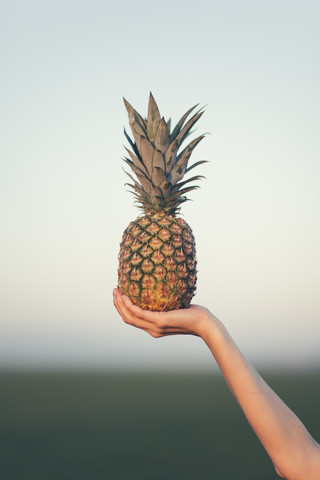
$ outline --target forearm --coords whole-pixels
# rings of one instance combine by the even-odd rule
[[[306,473],[305,467],[309,457],[314,455],[313,448],[317,448],[315,443],[301,422],[264,381],[256,371],[246,360],[222,324],[218,320],[208,324],[201,336],[207,344],[215,358],[229,387],[242,409],[252,427],[268,453],[278,471],[290,479],[301,479],[302,472]]]
[[[230,388],[251,425],[273,461],[278,473],[289,480],[320,480],[320,447],[312,438],[299,420],[262,379],[252,366],[245,359],[220,321],[215,317],[204,307],[193,305],[189,308],[168,312],[151,312],[143,310],[132,304],[126,296],[122,296],[119,291],[114,290],[114,303],[119,313],[126,322],[144,330],[154,338],[158,338],[166,335],[183,334],[191,334],[201,336],[209,347],[217,362]]]

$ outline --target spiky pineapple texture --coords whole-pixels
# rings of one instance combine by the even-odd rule
[[[118,284],[121,291],[130,297],[133,303],[146,310],[163,311],[188,307],[196,289],[196,278],[197,280],[195,241],[190,227],[185,220],[163,212],[158,212],[139,217],[128,226],[123,235],[120,247],[118,277]]]
[[[187,121],[190,114],[197,106],[193,107],[186,112],[171,132],[170,123],[161,118],[158,107],[151,92],[146,120],[124,99],[125,105],[129,115],[129,121],[134,141],[124,131],[133,151],[126,149],[129,155],[123,159],[136,175],[137,181],[126,171],[132,182],[128,184],[132,189],[138,205],[145,213],[128,226],[123,235],[120,247],[118,277],[118,284],[121,292],[127,294],[135,304],[145,309],[160,311],[188,307],[196,289],[196,261],[195,240],[191,229],[185,220],[176,216],[180,209],[180,205],[187,200],[186,193],[199,187],[195,185],[185,186],[204,177],[197,175],[183,181],[184,175],[197,166],[207,161],[201,160],[188,167],[189,159],[194,148],[204,137],[203,134],[192,141],[179,153],[182,142],[187,138],[193,126],[204,112],[200,110]]]

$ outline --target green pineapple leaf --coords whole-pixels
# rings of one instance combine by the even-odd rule
[[[130,150],[125,147],[126,150],[130,156],[132,161],[137,168],[138,168],[147,175],[148,175],[148,172],[145,166],[141,160],[133,154]]]
[[[155,167],[154,166],[152,173],[152,183],[158,187],[164,182],[166,182],[166,176],[164,172],[161,168]]]
[[[178,142],[179,146],[180,146],[187,136],[191,129],[194,124],[200,119],[204,112],[203,111],[201,112],[196,114],[190,119],[179,133],[176,138],[176,139]]]
[[[191,152],[187,152],[184,156],[180,158],[174,166],[171,172],[171,181],[174,185],[175,184],[182,179],[186,172],[187,164],[189,159],[191,155]]]
[[[150,176],[151,178],[152,176],[152,160],[154,151],[154,147],[152,145],[146,137],[142,136],[140,140],[140,147],[139,151],[148,172]]]
[[[196,105],[192,107],[184,114],[175,127],[171,135],[170,136],[170,143],[175,140],[175,139],[182,128],[183,125],[185,121],[189,115],[199,104],[196,104]]]
[[[202,160],[200,161],[199,161],[193,164],[189,167],[186,169],[186,173],[187,173],[192,169],[196,167],[201,164],[208,163],[208,161],[206,160]]]
[[[124,128],[124,133],[128,141],[136,156],[140,156],[140,155],[137,148],[136,144],[135,144],[127,133],[125,129]]]
[[[169,135],[167,125],[164,118],[162,118],[158,126],[155,137],[154,142],[155,147],[159,150],[164,154],[165,154],[169,146]]]
[[[205,136],[206,135],[201,135],[188,144],[182,152],[178,155],[177,160],[177,161],[187,153],[190,152],[191,154],[194,149],[200,142]]]
[[[165,170],[165,163],[164,158],[162,154],[159,150],[155,149],[153,153],[152,162],[152,169],[157,168],[155,167],[161,168],[164,172]]]
[[[170,172],[176,162],[176,156],[179,145],[177,140],[174,140],[169,146],[167,152],[166,150],[165,158],[166,168],[167,172]]]
[[[186,185],[188,183],[199,180],[205,178],[203,175],[196,175],[198,176],[194,176],[182,182],[177,183],[174,187],[174,191],[178,191],[180,190],[182,186]]]
[[[153,142],[155,138],[156,132],[158,128],[161,118],[159,110],[154,98],[151,92],[150,92],[148,108],[147,127],[147,135],[151,143],[152,142]]]

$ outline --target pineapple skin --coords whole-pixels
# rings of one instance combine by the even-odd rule
[[[158,311],[166,311],[184,308],[188,308],[196,289],[197,272],[196,267],[196,253],[194,236],[190,227],[183,218],[162,212],[147,213],[130,223],[123,234],[120,246],[118,276],[118,287],[122,294],[126,294],[134,304],[145,310]]]

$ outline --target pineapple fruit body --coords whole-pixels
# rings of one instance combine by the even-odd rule
[[[119,290],[130,297],[133,303],[146,310],[163,311],[188,307],[196,289],[196,260],[195,241],[191,228],[182,218],[160,212],[143,215],[129,224],[123,235],[120,247],[118,277]]]
[[[158,107],[150,92],[147,118],[143,118],[124,98],[125,106],[128,112],[133,139],[124,131],[131,148],[124,160],[136,177],[126,172],[132,182],[128,184],[143,214],[130,224],[124,232],[120,246],[118,277],[118,286],[121,292],[129,296],[133,303],[144,309],[155,311],[163,311],[188,307],[196,289],[196,262],[195,241],[190,227],[178,214],[181,204],[188,200],[185,194],[199,187],[189,183],[203,178],[201,174],[185,179],[190,170],[207,161],[201,160],[189,166],[189,161],[192,151],[205,136],[201,135],[193,140],[181,150],[181,146],[190,133],[191,129],[204,113],[201,109],[188,120],[189,116],[197,105],[188,110],[172,130],[170,122],[161,117]]]

